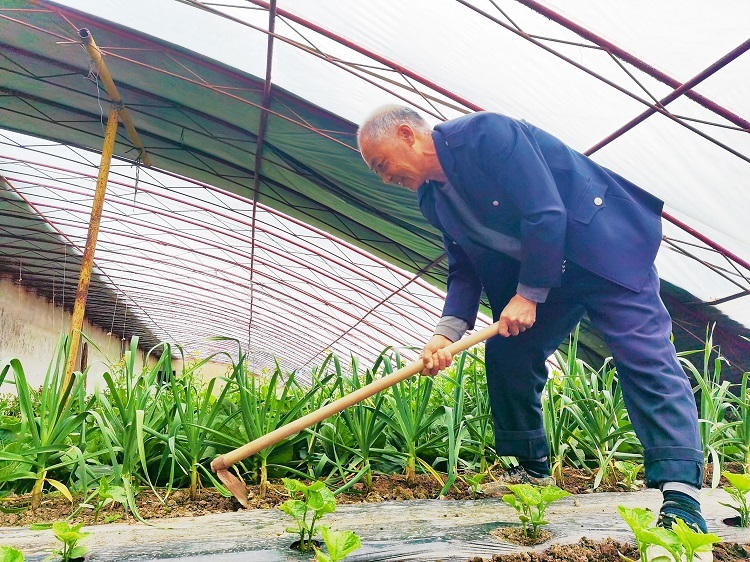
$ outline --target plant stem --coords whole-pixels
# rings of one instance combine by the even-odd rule
[[[198,479],[197,464],[192,464],[190,472],[190,481],[189,494],[191,500],[196,500],[198,497]]]

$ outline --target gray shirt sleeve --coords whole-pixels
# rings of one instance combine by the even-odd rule
[[[468,323],[463,319],[453,316],[443,316],[437,324],[434,331],[435,335],[441,335],[454,342],[460,340],[468,328]]]
[[[519,283],[516,292],[523,297],[531,301],[538,303],[543,303],[546,301],[550,288],[536,287],[532,287]]]

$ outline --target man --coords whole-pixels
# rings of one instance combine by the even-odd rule
[[[357,138],[364,161],[382,180],[416,192],[422,213],[431,224],[442,232],[449,266],[447,295],[442,317],[422,353],[428,375],[446,368],[453,360],[444,348],[474,326],[482,290],[487,294],[500,334],[486,343],[486,367],[498,455],[517,457],[520,466],[507,477],[511,481],[550,482],[547,444],[541,410],[541,393],[547,379],[546,360],[571,332],[585,313],[602,333],[612,353],[631,420],[643,447],[647,486],[661,488],[664,498],[659,524],[669,528],[677,516],[702,533],[707,531],[698,500],[703,474],[703,454],[691,385],[678,361],[670,340],[671,320],[659,296],[659,280],[653,263],[661,241],[661,201],[563,144],[560,140],[525,122],[492,113],[475,113],[431,127],[415,112],[407,107],[389,106],[376,111],[360,127]]]

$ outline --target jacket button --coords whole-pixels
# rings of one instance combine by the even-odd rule
[[[496,200],[495,200],[492,202],[493,206],[498,206],[499,204],[500,203]]]
[[[593,201],[594,205],[599,206],[601,206],[603,203],[603,199],[600,197],[596,197]]]

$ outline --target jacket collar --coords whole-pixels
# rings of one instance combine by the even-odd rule
[[[455,183],[456,178],[455,165],[455,160],[450,148],[446,135],[443,134],[440,129],[440,124],[432,130],[432,137],[436,152],[441,166],[446,175],[452,183]]]

